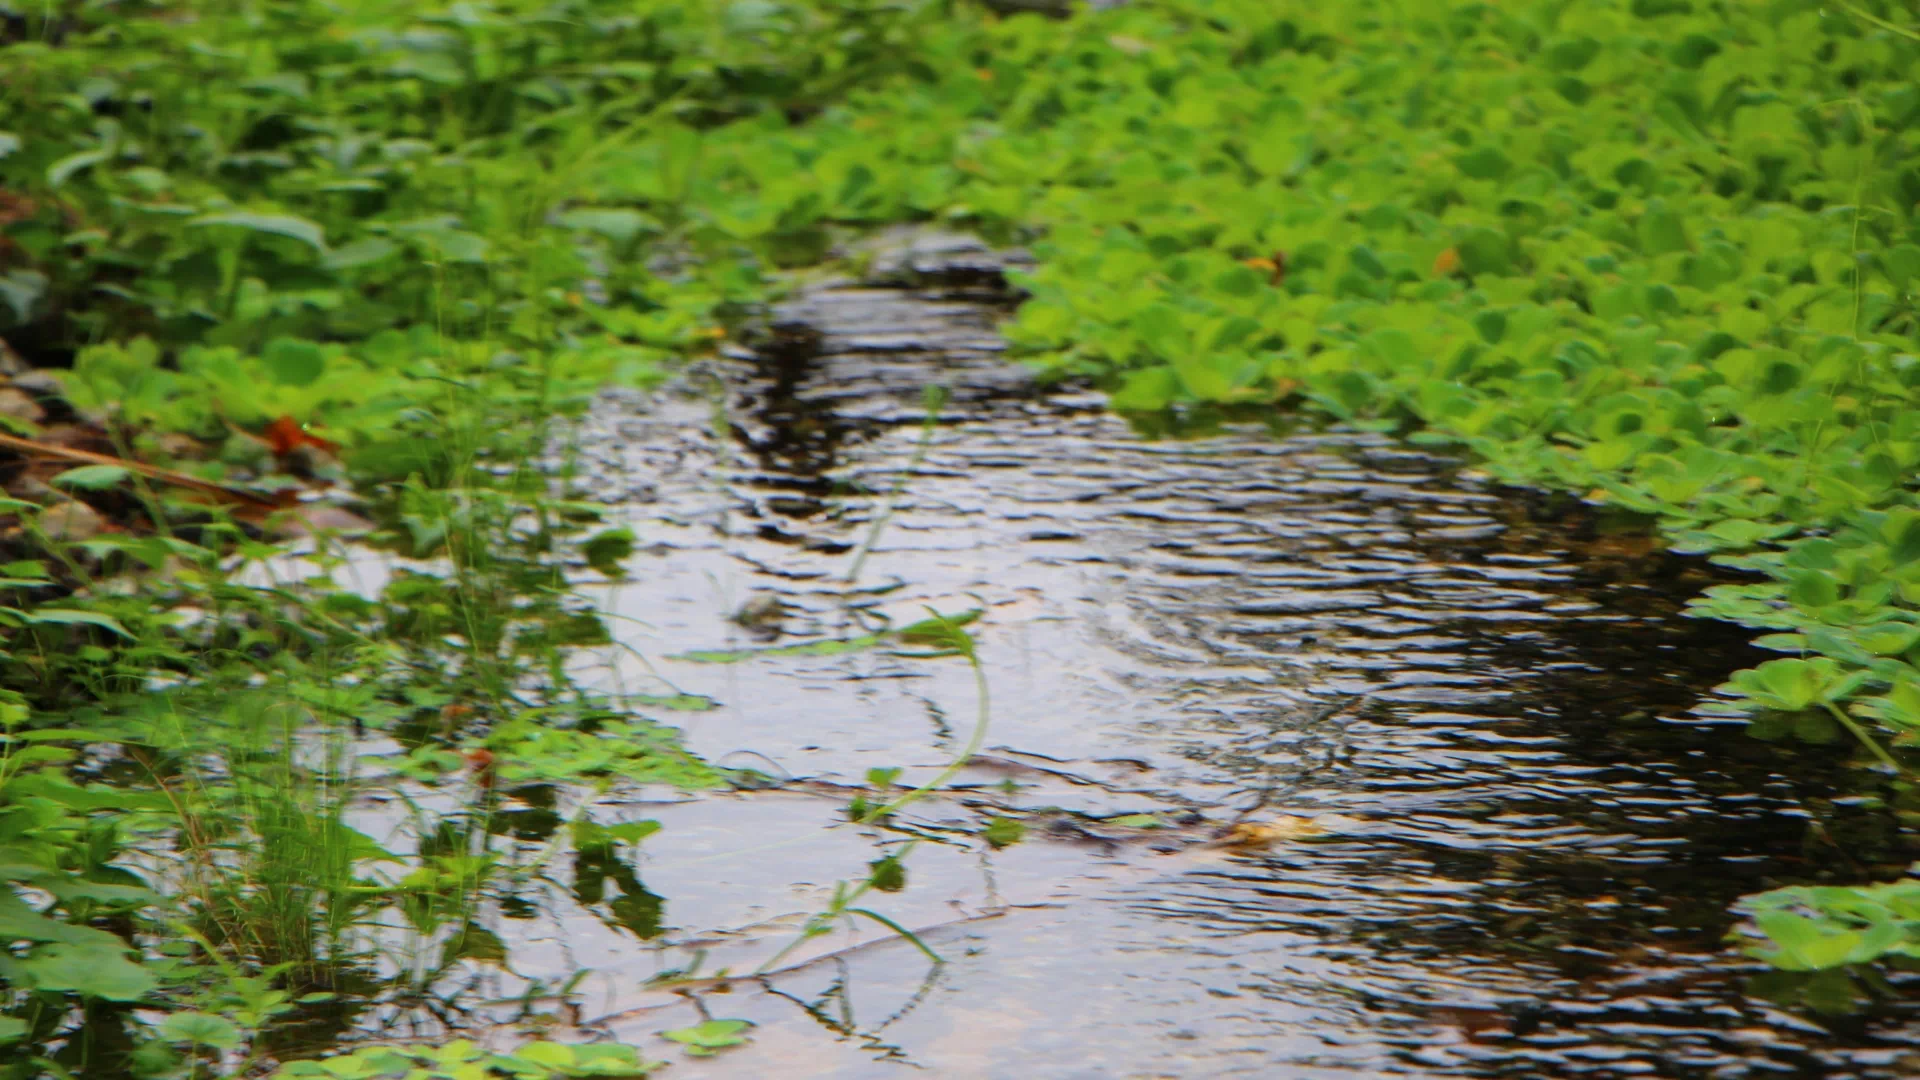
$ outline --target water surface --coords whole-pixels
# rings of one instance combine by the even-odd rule
[[[1729,903],[1830,857],[1812,847],[1809,807],[1842,789],[1838,750],[1773,747],[1695,709],[1704,692],[1755,656],[1731,630],[1676,616],[1708,572],[1575,512],[1555,512],[1465,481],[1456,466],[1373,435],[1228,427],[1201,439],[1148,441],[1074,389],[1040,389],[1000,353],[995,265],[985,253],[937,243],[891,265],[894,285],[826,284],[786,306],[766,341],[709,362],[664,392],[608,394],[578,439],[587,486],[641,534],[631,582],[597,587],[624,647],[581,673],[630,690],[704,695],[718,707],[675,717],[695,753],[787,781],[786,789],[700,797],[635,792],[629,813],[666,824],[646,845],[640,876],[662,902],[662,936],[647,945],[565,905],[510,926],[518,973],[555,979],[584,966],[582,1025],[682,1058],[654,1034],[713,1016],[756,1023],[749,1045],[673,1066],[684,1076],[942,1077],[1905,1076],[1920,1074],[1913,1029],[1894,1020],[1817,1022],[1746,993],[1754,968],[1724,948]],[[915,808],[907,890],[868,898],[947,959],[936,970],[909,944],[868,923],[812,943],[777,977],[662,991],[642,984],[667,967],[749,970],[786,943],[798,922],[899,838],[841,828],[845,791],[874,768],[903,767],[907,783],[930,778],[972,733],[978,702],[966,663],[875,649],[702,664],[683,654],[846,638],[924,614],[985,609],[974,628],[991,693],[988,747],[955,796]],[[1312,818],[1322,832],[1248,851],[1199,843],[1232,823]],[[1028,840],[995,852],[968,834],[999,812],[1028,818]],[[1146,811],[1169,825],[1156,833],[1101,821]],[[923,391],[931,383],[950,391],[929,435]],[[891,507],[872,552],[849,582],[859,548]]]

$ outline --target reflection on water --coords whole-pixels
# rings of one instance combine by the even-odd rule
[[[865,1077],[912,1067],[952,1077],[1426,1076],[1908,1076],[1920,1074],[1914,1028],[1901,1016],[1820,1024],[1743,992],[1753,969],[1722,950],[1733,898],[1835,861],[1808,823],[1818,806],[1827,836],[1877,828],[1875,810],[1821,801],[1840,788],[1839,750],[1770,747],[1691,710],[1703,691],[1752,658],[1736,634],[1674,616],[1705,572],[1567,514],[1546,514],[1459,481],[1446,464],[1369,435],[1276,433],[1234,426],[1193,441],[1143,441],[1084,394],[1038,391],[998,354],[990,304],[924,279],[921,291],[828,287],[797,300],[760,351],[715,361],[686,387],[651,397],[610,395],[581,437],[589,474],[654,552],[604,595],[628,653],[600,678],[713,698],[716,710],[678,716],[696,753],[770,774],[858,784],[869,768],[898,766],[924,781],[967,739],[975,701],[964,664],[869,650],[702,665],[676,655],[856,634],[877,621],[985,606],[977,631],[994,694],[988,757],[965,774],[967,793],[916,812],[921,827],[976,823],[978,809],[1071,812],[1000,853],[955,834],[913,853],[907,890],[875,901],[949,959],[934,972],[909,945],[867,925],[827,939],[778,978],[649,990],[644,981],[674,966],[738,974],[775,950],[840,879],[862,874],[874,841],[842,828],[839,803],[796,789],[633,806],[631,817],[662,820],[639,868],[663,930],[658,947],[564,906],[513,928],[515,971],[556,982],[578,965],[588,1026],[671,1053],[652,1033],[718,1016],[756,1022],[749,1046],[674,1067],[677,1076]],[[1284,814],[1337,822],[1327,835],[1241,854],[1188,842],[1215,826]],[[843,581],[856,549],[914,454],[929,380],[952,390],[923,461],[906,483],[855,590]],[[1100,829],[1096,816],[1162,812],[1165,833]],[[1865,849],[1853,869],[1903,865],[1911,853]],[[779,616],[750,629],[727,617],[747,606]],[[725,402],[728,425],[716,432],[702,386]]]

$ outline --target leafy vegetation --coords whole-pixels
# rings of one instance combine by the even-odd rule
[[[583,570],[618,576],[635,537],[594,527],[566,469],[533,466],[600,385],[648,382],[752,316],[783,269],[821,260],[841,235],[881,222],[934,217],[1033,247],[1040,260],[1008,337],[1049,375],[1097,380],[1121,411],[1200,413],[1286,406],[1471,454],[1497,482],[1564,489],[1648,520],[1672,543],[1752,574],[1699,597],[1694,612],[1758,629],[1783,657],[1732,678],[1725,694],[1763,737],[1855,738],[1884,774],[1869,778],[1909,823],[1920,810],[1903,755],[1920,740],[1920,153],[1920,31],[1890,2],[1627,0],[1276,5],[1266,0],[1159,0],[1053,20],[934,0],[334,2],[71,3],[0,6],[0,334],[33,363],[61,367],[62,398],[128,450],[210,480],[286,486],[295,463],[260,444],[282,419],[337,457],[389,547],[442,568],[403,573],[372,601],[336,584],[327,555],[313,580],[257,585],[278,551],[255,528],[97,464],[55,478],[80,500],[117,498],[150,525],[72,542],[35,501],[8,500],[23,529],[1,568],[0,859],[6,1039],[30,1071],[107,1055],[148,1076],[307,1052],[270,1034],[303,1023],[324,1044],[374,1003],[419,1004],[437,977],[502,949],[469,915],[476,900],[557,885],[505,840],[557,783],[724,783],[648,714],[698,702],[598,698],[567,678],[565,657],[608,636],[570,584]],[[1864,963],[1908,949],[1906,885],[1771,893],[1752,902],[1771,962],[1805,969]],[[595,821],[591,806],[551,834],[572,847],[581,900],[636,937],[659,932],[660,905],[630,865],[648,823]],[[494,1057],[463,1047],[365,1050],[313,1068],[368,1077],[442,1068],[547,1076],[645,1070],[637,1057],[551,1047]],[[458,811],[416,814],[408,850],[390,850],[344,823],[352,799],[400,778],[460,792]],[[901,645],[977,660],[959,627],[940,620],[793,651]],[[400,981],[370,975],[374,923],[392,917],[424,975]],[[808,927],[871,911],[851,904],[905,876],[896,854]],[[404,752],[370,763],[352,749],[367,729],[393,735]],[[1018,822],[998,819],[988,841],[1017,841]],[[874,821],[918,792],[855,813]],[[682,1040],[712,1050],[736,1032]]]
[[[1920,918],[1920,882],[1905,881],[1862,888],[1798,887],[1778,890],[1749,899],[1745,905],[1770,943],[1752,950],[1779,968],[1792,971],[1808,971],[1865,963],[1889,956],[1920,957],[1920,943],[1913,931]],[[1805,909],[1813,914],[1800,914],[1795,908]]]
[[[330,444],[383,527],[375,540],[445,568],[400,573],[375,601],[334,583],[342,564],[320,552],[318,577],[262,587],[278,552],[249,528],[159,495],[138,500],[151,528],[64,544],[38,525],[56,511],[10,502],[41,549],[7,567],[6,749],[0,787],[12,952],[0,960],[10,993],[1,1035],[29,1071],[107,1059],[144,1076],[191,1072],[216,1061],[271,1059],[335,1037],[375,1002],[418,1008],[446,975],[504,958],[500,941],[470,918],[482,896],[504,903],[561,887],[624,933],[657,936],[662,902],[639,882],[629,854],[650,823],[596,823],[589,804],[558,830],[550,785],[642,780],[708,787],[723,775],[680,751],[669,728],[572,684],[563,656],[610,639],[567,582],[580,562],[617,575],[633,544],[616,529],[589,534],[593,508],[567,499],[568,469],[535,469],[561,419],[607,380],[652,380],[663,357],[713,339],[713,319],[759,283],[750,259],[700,259],[669,281],[630,259],[644,233],[662,253],[699,245],[680,219],[584,205],[577,185],[596,162],[632,177],[641,131],[683,148],[693,119],[737,107],[724,78],[641,68],[721,26],[671,10],[633,36],[606,33],[621,5],[583,5],[531,19],[504,9],[481,20],[318,4],[110,10],[90,5],[10,16],[0,154],[7,339],[34,361],[72,364],[61,397],[144,458],[167,457],[172,433],[199,443],[179,465],[206,477],[276,479],[254,431],[283,416]],[[352,801],[399,780],[459,793],[454,813],[415,811],[407,849],[390,849],[345,824]],[[800,91],[820,80],[813,53],[783,50],[765,57],[767,78]],[[382,761],[359,757],[354,738],[370,729],[395,737],[405,753]],[[566,885],[547,875],[548,833],[575,853]],[[131,563],[151,574],[131,593],[108,585],[111,570]],[[73,471],[72,487],[108,491],[129,477]],[[435,120],[420,111],[443,85],[465,86]],[[417,958],[398,978],[373,963],[396,948]],[[597,260],[601,305],[579,294]],[[629,1057],[584,1072],[638,1073]],[[364,1062],[374,1073],[406,1055],[397,1050]]]
[[[634,1077],[646,1075],[656,1063],[643,1062],[632,1048],[615,1044],[563,1044],[548,1042],[532,1042],[509,1053],[490,1053],[463,1039],[435,1048],[416,1048],[402,1045],[365,1048],[319,1061],[296,1061],[285,1066],[273,1075],[288,1080],[304,1077],[367,1080],[421,1076],[506,1077],[521,1080],[584,1077]]]
[[[992,77],[980,79],[1006,134],[982,149],[960,195],[976,206],[1012,205],[1047,229],[1013,336],[1052,370],[1108,379],[1118,408],[1148,410],[1284,401],[1473,452],[1499,482],[1566,488],[1656,520],[1674,544],[1762,574],[1767,582],[1713,589],[1695,611],[1780,633],[1762,642],[1809,658],[1775,661],[1728,688],[1752,709],[1876,721],[1898,745],[1912,738],[1920,513],[1911,483],[1919,460],[1915,205],[1920,201],[1913,126],[1920,113],[1910,74],[1920,41],[1883,22],[1900,14],[1785,2],[1731,12],[1692,3],[1421,5],[1382,2],[1276,14],[1268,5],[1216,3],[1111,12],[1066,31],[1009,23],[994,42]]]
[[[1759,941],[1748,939],[1745,951],[1778,969],[1770,979],[1757,980],[1756,989],[1767,997],[1789,1004],[1803,1004],[1821,1013],[1857,1012],[1862,1001],[1897,994],[1877,968],[1881,966],[1912,971],[1920,954],[1920,880],[1911,879],[1861,887],[1793,886],[1745,898],[1738,907],[1752,918]]]
[[[744,1043],[746,1039],[743,1033],[750,1025],[746,1020],[707,1020],[696,1026],[664,1032],[665,1037],[685,1045],[689,1054],[693,1056],[709,1056],[723,1049]]]

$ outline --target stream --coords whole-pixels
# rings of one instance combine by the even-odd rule
[[[673,1060],[673,1077],[895,1077],[1891,1077],[1920,1075],[1920,1029],[1906,1016],[1822,1020],[1749,994],[1758,967],[1725,946],[1731,902],[1813,863],[1809,808],[1869,830],[1876,812],[1841,799],[1844,747],[1771,746],[1700,703],[1726,674],[1755,660],[1741,633],[1677,614],[1712,572],[1570,509],[1494,491],[1451,462],[1374,435],[1228,424],[1206,437],[1148,440],[1082,389],[1040,387],[1004,356],[993,325],[1007,311],[996,255],[956,239],[922,236],[857,281],[815,283],[781,308],[765,341],[712,358],[659,392],[608,391],[570,448],[591,489],[641,540],[624,583],[584,577],[622,648],[581,658],[579,677],[629,691],[711,699],[707,711],[663,714],[708,761],[767,775],[768,789],[701,795],[639,789],[600,802],[617,816],[660,820],[638,866],[662,929],[646,943],[565,899],[495,915],[518,977],[555,983],[582,968],[577,1025]],[[648,985],[668,968],[742,975],[781,949],[833,892],[904,838],[844,825],[846,798],[872,769],[899,768],[905,785],[928,781],[968,742],[980,707],[967,662],[894,647],[779,652],[925,618],[970,611],[989,695],[985,749],[942,796],[913,806],[902,823],[926,837],[906,859],[907,887],[863,899],[944,957],[937,968],[902,937],[863,919],[795,949],[771,978]],[[691,1058],[656,1034],[710,1017],[752,1021],[749,1043]],[[1024,841],[995,851],[975,834],[999,813],[1026,821]],[[1236,824],[1263,844],[1211,842]],[[948,391],[929,426],[926,387]],[[1158,829],[1110,824],[1146,813]]]

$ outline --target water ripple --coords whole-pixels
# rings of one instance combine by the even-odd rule
[[[884,1024],[833,1031],[771,994],[728,1003],[763,1024],[758,1043],[818,1064],[793,1075],[890,1075],[905,1060],[944,1076],[1894,1077],[1916,1075],[1915,1032],[1898,1019],[1820,1025],[1746,994],[1751,968],[1722,949],[1729,901],[1800,865],[1809,799],[1830,792],[1838,756],[1762,745],[1689,713],[1699,693],[1751,657],[1732,634],[1675,617],[1688,569],[1659,555],[1608,562],[1511,501],[1457,482],[1448,463],[1363,433],[1279,433],[1231,425],[1200,441],[1144,441],[1077,392],[1036,389],[1000,355],[990,311],[972,299],[844,286],[812,292],[780,315],[814,329],[801,343],[712,361],[706,372],[730,419],[727,434],[687,435],[711,403],[683,391],[609,398],[581,436],[581,452],[662,557],[612,601],[637,627],[625,639],[680,688],[723,703],[687,723],[693,748],[714,757],[749,748],[796,775],[855,781],[875,765],[927,777],[964,735],[971,685],[960,665],[867,653],[780,657],[720,668],[672,661],[670,653],[756,643],[724,615],[755,594],[780,596],[797,615],[786,636],[847,631],[839,583],[896,484],[901,492],[860,581],[896,617],[985,603],[979,636],[995,695],[992,742],[1015,760],[1054,763],[1006,798],[1103,814],[1141,805],[1200,806],[1218,823],[1249,815],[1339,815],[1336,834],[1259,853],[1198,858],[1118,848],[1063,903],[934,937],[955,958],[926,999],[901,951],[778,984],[796,1002],[856,985],[864,1002],[912,1001]],[[954,391],[912,476],[927,382]],[[751,1049],[689,1069],[700,1075],[763,1075]],[[984,858],[989,866],[1062,857],[1042,839]],[[756,873],[817,881],[820,870],[763,857]]]

